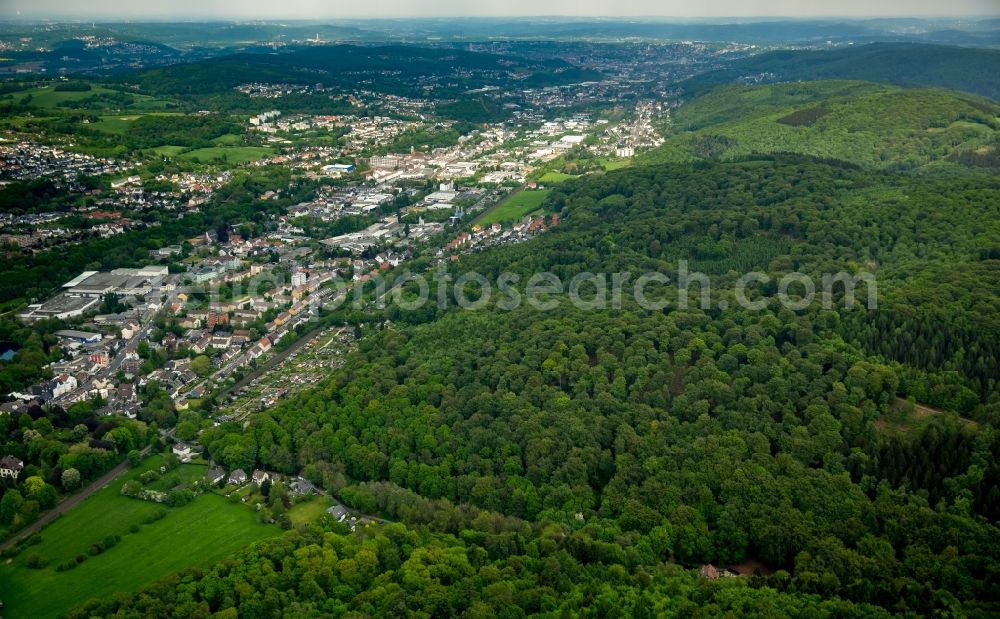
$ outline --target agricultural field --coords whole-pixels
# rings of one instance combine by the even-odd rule
[[[516,221],[525,216],[539,209],[549,194],[549,190],[526,190],[516,193],[487,213],[478,223],[488,225],[495,223],[503,223]]]
[[[143,472],[160,466],[161,458],[155,455],[130,474],[125,475],[92,496],[41,531],[41,543],[27,547],[0,567],[0,590],[5,607],[3,616],[13,619],[57,616],[92,597],[105,597],[117,591],[133,590],[181,568],[193,565],[208,566],[250,543],[282,533],[278,526],[259,524],[252,509],[211,493],[203,494],[186,506],[175,508],[121,496],[121,485]],[[181,465],[158,482],[161,486],[191,481],[201,476],[206,467],[197,465]],[[91,545],[114,535],[122,537],[116,545],[95,556],[87,553]],[[80,554],[87,559],[71,570],[57,571],[56,566],[74,559]],[[26,564],[34,554],[48,562],[42,569],[29,569]]]

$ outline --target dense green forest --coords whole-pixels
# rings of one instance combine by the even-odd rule
[[[707,273],[725,290],[739,274],[756,269],[773,275],[765,291],[773,295],[779,275],[797,270],[811,275],[868,270],[878,277],[879,307],[871,312],[845,311],[839,320],[855,326],[842,332],[854,342],[866,341],[873,351],[916,367],[955,372],[979,395],[994,391],[999,374],[1000,310],[996,294],[998,183],[996,178],[918,179],[908,176],[860,170],[838,162],[819,163],[778,156],[777,163],[751,161],[724,165],[704,164],[648,167],[559,187],[551,197],[550,208],[570,208],[567,221],[587,220],[504,254],[477,256],[477,270],[555,271],[566,281],[578,272],[655,271],[675,274],[678,260],[688,259],[692,268]],[[949,405],[967,411],[968,405],[957,407],[960,396]]]
[[[524,522],[489,513],[444,508],[437,513],[462,529],[460,533],[433,535],[396,524],[361,533],[347,534],[341,526],[329,522],[259,544],[209,570],[189,569],[165,579],[137,595],[116,595],[109,599],[91,601],[68,615],[72,619],[107,616],[130,618],[278,616],[317,617],[515,617],[528,616],[633,617],[680,616],[698,618],[725,616],[887,617],[890,613],[876,606],[820,597],[819,581],[806,592],[792,585],[784,571],[767,580],[760,578],[704,581],[672,564],[646,565],[619,550],[613,533],[607,532],[606,541],[591,541],[587,532],[569,534],[557,527],[533,527]],[[883,566],[870,564],[872,576]]]
[[[525,80],[529,87],[541,87],[601,79],[601,74],[595,71],[577,68],[559,60],[531,61],[512,56],[499,56],[459,50],[390,45],[370,47],[343,44],[294,49],[283,53],[241,53],[189,63],[151,69],[115,78],[125,83],[139,85],[144,92],[188,96],[228,91],[241,84],[255,82],[313,85],[319,83],[327,87],[354,87],[363,84],[378,92],[414,96],[425,94],[428,82],[462,72],[461,85],[455,84],[434,91],[439,95],[457,94],[487,85],[518,87],[518,82],[510,75],[515,72],[527,72],[531,75]]]
[[[0,366],[0,393],[6,394],[36,383],[43,378],[51,378],[52,371],[45,368],[49,363],[56,361],[62,356],[62,352],[53,333],[66,325],[60,320],[45,320],[29,326],[8,315],[0,317],[0,342],[19,344],[12,358]]]
[[[799,157],[783,156],[735,162],[638,167],[566,183],[552,191],[545,207],[564,216],[560,227],[528,243],[465,257],[452,267],[487,274],[550,271],[567,280],[575,274],[660,271],[675,277],[680,258],[712,277],[712,307],[651,311],[624,297],[621,309],[580,309],[563,300],[547,313],[524,305],[512,311],[385,308],[386,325],[373,331],[339,371],[314,389],[239,424],[221,424],[200,436],[211,457],[229,467],[262,468],[304,475],[360,510],[403,522],[344,538],[333,523],[256,546],[216,568],[173,576],[138,593],[87,604],[78,616],[328,615],[515,616],[530,614],[639,615],[872,616],[898,614],[994,616],[1000,608],[1000,529],[996,528],[1000,407],[998,393],[997,252],[1000,185],[996,179],[923,179]],[[769,300],[781,273],[813,274],[865,269],[878,277],[878,310],[838,305],[793,311]],[[749,269],[773,276],[750,294],[766,300],[761,310],[738,308],[731,293],[735,279]],[[694,571],[705,563],[764,566],[755,577],[704,581]],[[946,409],[923,416],[901,397]]]
[[[458,121],[474,123],[497,122],[503,121],[509,116],[509,112],[501,108],[494,102],[486,98],[472,98],[470,99],[461,99],[453,102],[437,104],[435,109],[441,117]]]
[[[1000,109],[1000,57],[996,51],[895,44],[761,54],[685,83],[686,103],[672,112],[663,146],[612,172],[581,146],[562,157],[583,173],[536,193],[552,228],[526,241],[468,253],[432,251],[472,225],[449,226],[429,250],[415,242],[416,258],[382,271],[389,279],[415,271],[432,278],[429,298],[450,300],[407,310],[398,304],[328,307],[274,344],[282,352],[313,326],[350,326],[360,338],[329,375],[235,421],[218,415],[226,396],[210,389],[184,412],[155,380],[137,388],[141,407],[135,420],[101,415],[100,399],[0,416],[0,453],[25,461],[20,479],[4,481],[0,537],[21,529],[58,501],[149,444],[160,447],[159,428],[177,426],[176,437],[200,443],[211,466],[301,476],[373,521],[355,530],[322,515],[207,568],[190,568],[135,591],[80,602],[69,617],[518,617],[531,616],[992,617],[1000,615]],[[281,99],[282,112],[365,113],[327,92],[356,89],[436,100],[434,114],[457,122],[405,133],[382,153],[451,145],[476,124],[509,118],[513,109],[468,92],[489,85],[510,91],[598,79],[601,74],[557,60],[534,60],[435,47],[335,45],[241,53],[109,77],[119,90],[74,81],[13,91],[0,102],[5,127],[46,135],[68,135],[93,152],[149,156],[148,171],[167,165],[149,151],[160,144],[196,149],[245,132],[237,116],[276,105],[233,89],[245,82],[292,83],[312,90]],[[149,264],[150,251],[237,223],[263,230],[290,206],[313,200],[322,181],[272,165],[239,171],[195,212],[137,212],[135,229],[31,254],[7,247],[0,301],[12,307],[47,296],[81,271]],[[476,311],[456,308],[454,285],[430,275],[476,272],[495,284],[506,272],[521,293],[534,273],[550,272],[565,283],[587,274],[627,274],[624,295],[604,297],[592,278],[580,294],[588,308],[555,294],[551,308],[505,307],[499,289]],[[16,347],[0,373],[0,393],[48,377],[47,363],[59,357],[56,320],[27,325],[0,316],[0,342]],[[11,182],[0,199],[0,212],[65,209],[83,201],[51,180]],[[326,221],[304,217],[291,221],[315,237],[354,231],[375,221],[375,214]],[[780,302],[782,278],[794,272],[813,279],[816,297],[798,310]],[[670,279],[647,287],[645,297],[668,302],[657,310],[633,297],[631,283],[653,271]],[[141,343],[144,370],[164,365],[168,354]],[[759,273],[746,307],[736,292],[741,275]],[[120,125],[97,113],[106,109],[146,112]],[[400,194],[380,215],[419,200],[431,182],[414,195]],[[698,575],[707,564],[741,573],[716,579]],[[712,286],[678,284],[688,270],[703,274]],[[858,289],[824,279],[837,273],[858,277]],[[269,519],[281,484],[253,517]],[[155,328],[184,336],[175,320],[160,317]],[[251,326],[258,332],[282,310],[277,305]],[[208,356],[201,356],[197,375],[214,372]],[[355,284],[373,300],[376,282]],[[86,188],[108,180],[83,178]]]
[[[1000,100],[1000,50],[910,43],[874,43],[829,50],[778,50],[735,61],[724,69],[696,76],[682,84],[689,94],[698,94],[717,85],[758,77],[773,82],[784,82],[841,79],[876,81],[907,87],[939,87],[969,92]]]
[[[0,213],[21,213],[36,210],[50,211],[67,209],[77,201],[77,196],[73,196],[67,187],[59,186],[52,179],[41,178],[32,180],[8,183],[0,194]],[[85,187],[92,188],[100,185],[95,178],[82,177],[77,179]]]
[[[694,159],[728,159],[760,153],[793,152],[838,159],[874,168],[959,174],[972,168],[996,170],[996,149],[1000,135],[1000,106],[987,99],[949,91],[921,89],[906,90],[867,82],[830,81],[820,82],[718,87],[680,107],[667,131],[667,144],[643,158],[649,162],[682,161]]]

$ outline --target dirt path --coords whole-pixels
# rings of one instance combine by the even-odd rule
[[[933,415],[938,415],[947,414],[947,411],[935,408],[919,403],[914,402],[914,410],[918,418],[921,418]],[[900,408],[906,404],[907,400],[902,397],[897,397],[896,407]],[[959,415],[959,419],[962,424],[967,424],[974,423],[972,419]]]
[[[78,493],[65,499],[25,528],[19,531],[0,545],[0,552],[38,531],[51,522],[80,503],[95,492],[109,484],[128,469],[128,462],[124,461],[110,471],[90,484]],[[144,456],[149,453],[151,447],[147,447],[140,453]]]

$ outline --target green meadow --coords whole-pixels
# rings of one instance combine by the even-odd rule
[[[265,147],[239,146],[215,146],[192,150],[181,154],[183,158],[202,163],[223,162],[234,164],[245,163],[255,161],[269,155],[273,154],[273,150]]]
[[[555,185],[560,184],[568,180],[576,177],[577,176],[556,171],[548,171],[537,179],[539,183],[547,185]]]
[[[489,212],[478,222],[483,225],[489,225],[497,222],[502,223],[513,222],[539,209],[549,194],[549,190],[525,190],[516,193]]]
[[[631,159],[619,159],[609,160],[605,159],[601,161],[603,167],[605,171],[611,171],[627,167],[631,165]]]
[[[100,121],[94,123],[90,123],[90,127],[109,134],[123,134],[127,132],[135,121],[145,116],[153,115],[162,116],[180,115],[175,113],[166,112],[162,113],[142,114],[133,114],[127,113],[116,115],[105,115],[100,117]]]
[[[179,155],[189,148],[176,145],[163,145],[151,149],[151,151],[162,156],[173,157]]]
[[[0,566],[0,598],[4,603],[4,616],[9,619],[57,617],[90,598],[108,596],[117,591],[135,590],[170,573],[188,566],[207,567],[238,549],[262,539],[281,534],[280,527],[258,523],[254,512],[246,506],[212,493],[203,494],[187,505],[175,508],[121,496],[120,491],[123,484],[143,471],[160,466],[159,458],[155,457],[98,492],[41,531],[41,543],[27,547]],[[183,465],[161,480],[162,484],[187,483],[203,475],[205,466]],[[89,546],[113,535],[121,536],[120,543],[92,557],[88,552]],[[56,566],[83,555],[87,559],[69,571],[57,571]],[[42,557],[48,564],[39,570],[26,566],[33,554]],[[155,519],[157,512],[166,512],[162,518]]]
[[[242,144],[243,140],[241,136],[233,134],[224,134],[212,140],[213,143],[220,146],[233,146]]]
[[[293,505],[288,512],[289,517],[294,527],[298,527],[307,524],[316,520],[333,504],[330,498],[325,496],[315,496]]]

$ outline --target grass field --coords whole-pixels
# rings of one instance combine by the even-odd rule
[[[208,566],[244,546],[282,532],[277,526],[259,524],[250,509],[214,494],[204,494],[182,508],[167,508],[153,503],[120,496],[120,487],[137,472],[121,477],[42,530],[40,544],[28,547],[9,562],[0,566],[0,594],[5,605],[3,615],[9,619],[56,617],[93,597],[105,597],[117,591],[134,590],[174,571],[191,565]],[[123,538],[116,546],[96,556],[92,556],[72,570],[57,572],[55,566],[87,552],[87,547],[109,535],[119,535]],[[187,481],[205,468],[187,464],[170,473],[177,481]],[[30,569],[25,566],[28,557],[35,554],[48,559],[49,563],[44,569]],[[158,456],[144,462],[139,472],[159,466]],[[159,510],[166,510],[166,516],[149,524],[142,524]],[[140,527],[137,532],[129,532],[134,525]]]
[[[602,165],[605,171],[611,171],[627,167],[631,165],[631,159],[619,159],[617,160],[602,160]]]
[[[89,126],[103,132],[111,134],[123,134],[128,131],[134,121],[144,116],[153,115],[172,115],[172,113],[164,112],[165,113],[106,115],[101,117],[100,122],[92,123]]]
[[[180,485],[190,485],[203,479],[208,469],[207,463],[201,463],[195,464],[182,464],[164,474],[159,480],[149,483],[145,487],[152,490],[163,491],[168,491]]]
[[[212,140],[214,144],[222,146],[233,146],[242,144],[243,140],[241,136],[233,134],[224,134]]]
[[[546,185],[555,185],[560,184],[568,180],[576,177],[576,176],[556,171],[549,171],[542,175],[538,180],[539,183]]]
[[[272,149],[263,147],[237,146],[230,147],[219,146],[198,149],[182,154],[181,157],[194,161],[205,163],[216,161],[224,161],[228,163],[244,163],[257,160],[273,153]]]
[[[478,222],[482,225],[488,225],[496,223],[514,222],[540,208],[549,193],[549,190],[524,190],[516,193],[489,212]]]
[[[288,514],[293,526],[297,527],[314,521],[319,518],[332,503],[328,496],[317,496],[303,502],[293,505],[289,511]]]
[[[99,122],[91,123],[90,127],[106,133],[115,134],[122,134],[126,132],[131,125],[133,121],[141,117],[141,115],[127,115],[125,116],[102,116]]]
[[[187,148],[183,146],[171,145],[166,145],[152,148],[151,151],[162,156],[174,157],[184,152]]]

